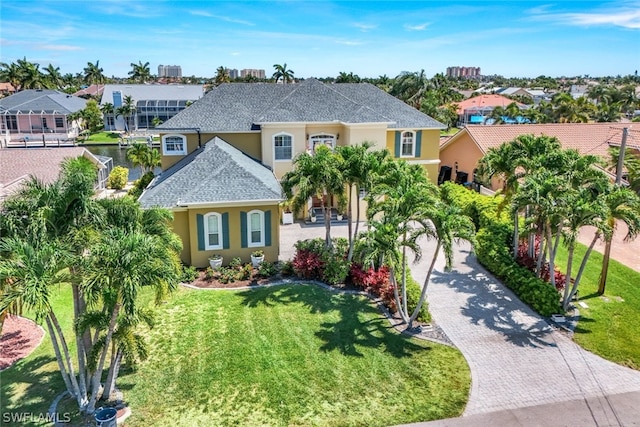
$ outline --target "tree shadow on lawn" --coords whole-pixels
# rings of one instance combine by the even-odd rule
[[[462,314],[470,318],[474,325],[482,324],[494,331],[501,333],[506,341],[520,347],[557,347],[552,337],[546,338],[553,330],[546,321],[525,304],[509,289],[480,265],[475,256],[464,248],[461,252],[466,254],[464,261],[458,264],[460,270],[455,269],[450,272],[433,271],[431,281],[434,286],[442,285],[450,287],[460,293],[464,293],[469,295],[466,306],[460,308]]]
[[[335,311],[339,312],[339,320],[335,322],[323,322],[320,329],[314,335],[325,343],[319,349],[324,352],[338,351],[343,355],[359,357],[365,356],[357,349],[365,347],[379,349],[398,358],[411,356],[418,351],[431,350],[430,346],[420,346],[407,337],[397,333],[371,302],[364,296],[343,293],[335,294],[316,285],[303,285],[297,284],[284,287],[274,287],[243,291],[239,295],[244,298],[243,305],[252,308],[262,305],[270,307],[278,305],[297,304],[303,304],[313,314],[321,314]]]
[[[2,402],[2,413],[22,413],[45,414],[52,400],[61,392],[66,390],[56,363],[54,370],[43,370],[45,366],[55,362],[55,358],[51,356],[38,356],[31,359],[29,358],[18,361],[12,366],[0,373],[0,402]],[[16,401],[14,387],[23,390],[22,394],[25,398]],[[14,406],[9,407],[10,403]]]

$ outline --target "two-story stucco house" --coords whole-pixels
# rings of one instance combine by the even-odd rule
[[[184,242],[183,261],[199,267],[205,266],[207,257],[214,252],[222,253],[226,259],[237,255],[247,260],[254,249],[263,249],[268,260],[275,261],[278,255],[279,203],[282,199],[279,181],[286,172],[292,170],[294,157],[303,152],[312,152],[320,144],[332,147],[359,144],[365,141],[373,143],[375,149],[388,149],[395,157],[424,166],[432,180],[436,181],[439,162],[439,134],[444,125],[370,84],[324,84],[313,78],[296,84],[232,83],[218,86],[188,108],[158,127],[162,142],[162,173],[142,195],[140,201],[146,207],[159,205],[170,208],[175,214],[174,227]]]

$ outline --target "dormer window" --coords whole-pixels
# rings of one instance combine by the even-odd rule
[[[163,149],[163,155],[187,155],[187,150],[186,137],[182,135],[167,135],[162,137]]]

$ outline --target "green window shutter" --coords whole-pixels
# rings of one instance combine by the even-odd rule
[[[271,211],[267,209],[264,213],[265,229],[265,246],[271,246],[272,242],[271,233]]]
[[[229,214],[227,213],[223,213],[222,216],[222,231],[223,245],[223,249],[229,249],[230,247],[229,224]]]
[[[421,155],[421,144],[422,134],[422,130],[418,130],[416,133],[416,140],[415,153],[415,157],[420,157]]]
[[[398,158],[399,158],[401,153],[401,133],[400,131],[396,131],[395,134],[395,151],[394,149],[395,157]]]
[[[197,230],[198,246],[198,250],[202,251],[205,250],[205,243],[204,226],[204,222],[203,215],[199,214],[196,215],[197,223]]]
[[[246,248],[248,247],[247,226],[247,213],[241,210],[240,214],[241,242],[241,246],[242,248]]]

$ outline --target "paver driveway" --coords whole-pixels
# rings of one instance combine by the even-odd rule
[[[472,384],[469,401],[464,416],[568,401],[583,400],[600,425],[618,425],[608,395],[640,391],[640,372],[612,363],[583,349],[571,341],[565,334],[554,329],[543,319],[516,298],[514,294],[479,265],[468,244],[456,246],[453,272],[444,272],[444,259],[439,259],[428,290],[429,307],[434,319],[465,356],[471,368]],[[281,228],[281,259],[290,259],[293,254],[293,243],[299,239],[324,236],[324,227],[305,227],[295,224]],[[411,266],[413,276],[419,283],[423,283],[434,246],[432,242],[422,241],[424,257],[417,265]],[[346,236],[346,226],[332,227],[332,236]]]

